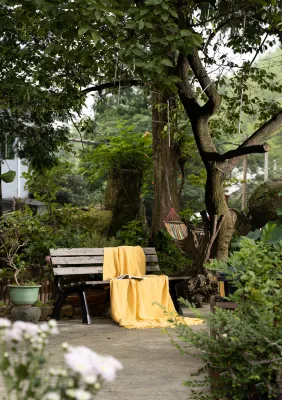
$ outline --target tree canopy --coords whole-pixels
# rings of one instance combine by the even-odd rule
[[[163,147],[166,142],[160,135],[166,125],[170,123],[170,112],[179,101],[185,111],[199,152],[207,172],[205,202],[209,214],[223,216],[225,220],[215,245],[215,254],[221,256],[226,253],[232,232],[233,222],[224,198],[224,180],[245,154],[268,152],[269,146],[264,142],[282,125],[282,114],[279,102],[270,101],[247,90],[254,81],[259,90],[281,91],[281,85],[275,81],[275,75],[266,68],[257,68],[255,60],[281,40],[281,1],[250,0],[246,1],[218,0],[89,0],[55,1],[39,0],[33,1],[1,0],[0,29],[1,62],[3,69],[2,90],[6,93],[4,103],[27,96],[29,86],[43,96],[52,99],[47,107],[52,110],[79,111],[88,93],[110,89],[120,92],[120,88],[128,86],[145,86],[150,88],[159,118],[153,117],[155,172],[166,164],[175,169],[174,159],[184,160],[178,147],[179,136],[174,135],[172,145],[167,152]],[[255,117],[255,130],[234,149],[219,153],[214,139],[217,135],[226,138],[238,132],[238,122],[244,113]],[[160,183],[164,180],[165,172],[156,177]],[[229,87],[224,89],[224,84],[228,79]],[[167,199],[163,208],[168,206]]]

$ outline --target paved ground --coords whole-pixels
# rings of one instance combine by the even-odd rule
[[[100,353],[113,355],[123,363],[124,368],[113,383],[107,384],[97,396],[97,400],[137,400],[141,399],[152,400],[189,400],[189,389],[182,386],[182,382],[186,380],[190,374],[196,371],[200,365],[199,359],[189,355],[182,356],[171,344],[168,336],[159,329],[137,330],[128,330],[120,327],[108,319],[94,319],[93,325],[89,326],[83,325],[78,321],[60,322],[60,334],[52,339],[51,344],[55,365],[61,354],[57,351],[64,340],[73,345],[85,345]],[[195,326],[195,329],[205,329],[205,326]],[[201,311],[206,314],[207,309]],[[2,397],[0,387],[0,399]],[[196,351],[192,352],[196,355]]]

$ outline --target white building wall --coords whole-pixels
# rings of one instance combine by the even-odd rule
[[[26,180],[22,177],[22,173],[28,171],[28,165],[24,165],[22,160],[16,158],[11,160],[5,160],[1,167],[1,172],[4,173],[9,171],[9,169],[16,171],[16,176],[14,181],[10,183],[6,183],[2,181],[2,195],[3,199],[19,198],[23,199],[28,197],[28,191],[24,189],[24,187]]]

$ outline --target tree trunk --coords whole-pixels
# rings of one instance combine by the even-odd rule
[[[224,216],[224,221],[217,237],[214,242],[211,254],[211,258],[216,258],[221,259],[228,256],[228,251],[231,239],[235,229],[234,220],[226,202],[224,190],[224,175],[221,169],[223,167],[222,163],[211,162],[207,168],[207,178],[205,190],[205,203],[210,219],[213,215]]]
[[[179,156],[179,147],[177,142],[165,132],[162,131],[167,124],[168,119],[167,104],[167,100],[170,96],[164,94],[153,92],[152,97],[152,123],[153,145],[154,188],[154,200],[151,233],[153,235],[160,231],[163,226],[163,221],[169,212],[170,208],[174,207],[177,211],[179,208],[177,180]]]
[[[113,212],[112,221],[109,230],[109,235],[112,236],[116,234],[123,226],[137,218],[140,214],[141,201],[140,194],[143,178],[142,171],[138,170],[121,169],[112,172],[112,208]]]
[[[2,191],[2,180],[0,177],[0,218],[3,214],[3,207],[2,198],[3,200]],[[2,161],[0,157],[0,176],[2,172]]]

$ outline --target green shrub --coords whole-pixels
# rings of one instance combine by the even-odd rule
[[[239,242],[239,250],[232,253],[228,259],[223,261],[215,261],[207,267],[226,272],[228,280],[232,281],[236,289],[235,293],[229,297],[239,306],[234,311],[218,309],[208,319],[208,327],[215,333],[211,337],[206,330],[196,332],[191,328],[182,324],[176,324],[176,329],[179,341],[174,341],[175,345],[187,351],[187,347],[197,347],[201,352],[201,356],[204,362],[204,367],[200,372],[206,372],[208,376],[186,382],[186,385],[195,389],[191,398],[198,399],[231,399],[236,400],[277,398],[282,391],[281,375],[282,371],[282,341],[281,337],[282,327],[282,243],[270,244],[248,238],[242,238]],[[208,391],[210,383],[213,388],[212,392]],[[204,386],[205,390],[200,389]]]
[[[142,226],[142,222],[138,220],[133,220],[122,227],[120,231],[118,232],[116,236],[122,245],[133,246],[139,246],[144,247],[148,246],[148,243],[149,239],[148,235],[144,230]]]
[[[160,268],[162,273],[169,276],[172,276],[179,273],[184,270],[191,265],[191,261],[183,255],[179,249],[176,246],[170,236],[167,232],[163,230],[158,233],[154,238],[154,242],[157,252]]]
[[[5,227],[14,227],[16,230],[17,238],[20,244],[28,240],[21,250],[21,258],[28,266],[40,268],[46,264],[45,258],[49,253],[49,248],[67,247],[65,248],[82,247],[102,247],[117,246],[120,242],[114,238],[108,238],[100,233],[105,229],[104,224],[99,221],[99,211],[94,210],[84,211],[72,206],[68,206],[55,210],[50,214],[48,213],[42,216],[33,214],[31,210],[27,208],[26,209],[5,215],[0,219],[0,223]],[[106,220],[110,219],[111,213],[107,213]]]

